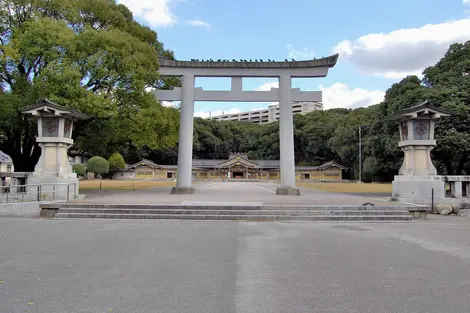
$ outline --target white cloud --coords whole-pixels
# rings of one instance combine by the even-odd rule
[[[279,82],[267,82],[254,89],[254,91],[270,91],[272,87],[273,88],[279,88]]]
[[[315,57],[315,53],[311,50],[307,48],[300,49],[296,49],[290,44],[289,44],[284,47],[288,50],[288,57],[291,58],[298,60],[307,60],[312,59]]]
[[[127,6],[135,15],[141,18],[147,22],[150,26],[155,27],[160,26],[167,27],[175,25],[177,21],[175,16],[172,11],[169,4],[171,0],[119,0],[118,2],[123,4]]]
[[[382,33],[368,34],[354,40],[344,40],[335,47],[334,51],[340,54],[340,60],[347,60],[354,64],[359,70],[365,73],[375,75],[391,78],[401,78],[407,75],[412,75],[421,74],[425,68],[434,64],[443,56],[452,43],[461,42],[466,42],[470,37],[470,19],[462,19],[460,20],[446,22],[439,24],[429,24],[418,28],[400,29],[386,34]],[[464,0],[464,3],[470,3],[470,0]]]
[[[351,89],[349,86],[343,83],[334,83],[332,86],[326,87],[320,85],[318,89],[323,92],[323,99],[324,109],[341,108],[350,108],[365,107],[382,102],[384,98],[385,94],[383,91],[377,90],[371,90],[360,88]],[[256,91],[268,91],[272,88],[278,88],[279,82],[267,82],[254,89]],[[270,104],[278,104],[276,101]]]
[[[210,24],[206,22],[201,20],[196,19],[194,20],[189,20],[185,21],[185,24],[188,25],[196,27],[202,27],[207,29],[211,29],[211,25]]]
[[[469,4],[470,6],[470,0],[463,0],[463,4]]]
[[[253,90],[255,91],[270,91],[272,87],[273,88],[279,88],[279,81],[275,81],[273,82],[268,82],[264,83],[258,87]],[[275,105],[279,104],[276,102],[272,102],[267,105],[269,106],[274,104]]]
[[[361,88],[357,88],[351,89],[348,85],[341,83],[335,83],[328,87],[320,86],[320,89],[323,93],[323,104],[325,110],[335,108],[352,108],[365,107],[382,102],[384,100],[385,92],[378,90],[369,90]]]
[[[179,100],[178,102],[166,101],[161,101],[161,105],[167,107],[178,107],[179,103]]]

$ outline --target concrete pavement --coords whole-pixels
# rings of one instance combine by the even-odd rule
[[[168,313],[195,312],[283,312],[333,312],[364,313],[390,312],[467,313],[470,306],[470,218],[432,216],[430,220],[409,224],[341,224],[223,222],[67,220],[69,221],[6,218],[0,219],[0,312],[82,313],[107,312],[119,313],[162,312]]]
[[[251,203],[259,205],[296,205],[300,204],[307,205],[361,205],[367,202],[375,204],[377,206],[397,206],[404,205],[409,206],[409,203],[390,202],[386,197],[376,197],[342,194],[304,188],[300,188],[301,192],[301,196],[276,196],[276,189],[279,185],[271,183],[245,182],[206,182],[196,184],[195,183],[196,193],[191,195],[170,195],[169,193],[171,188],[164,188],[141,190],[111,194],[108,192],[101,194],[93,193],[78,202],[85,203],[128,204],[185,204],[189,203],[200,204],[218,204],[222,202]]]

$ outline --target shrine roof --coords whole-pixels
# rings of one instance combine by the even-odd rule
[[[12,162],[12,160],[10,156],[0,150],[0,163],[8,163]]]
[[[437,118],[450,116],[449,112],[441,108],[434,105],[428,100],[427,100],[419,104],[405,109],[385,117],[386,120],[395,121],[403,120],[404,119],[415,118],[419,115],[434,115],[434,118]]]
[[[58,104],[48,99],[41,99],[36,104],[28,106],[22,109],[22,113],[30,113],[37,116],[39,112],[43,112],[52,113],[59,116],[61,115],[71,117],[77,119],[88,119],[87,115],[76,110],[75,109],[66,107]]]

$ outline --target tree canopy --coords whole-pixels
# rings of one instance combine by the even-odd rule
[[[0,149],[12,157],[16,171],[33,171],[41,152],[34,139],[37,131],[35,120],[20,113],[21,108],[34,103],[40,98],[48,98],[60,104],[77,109],[92,116],[92,120],[76,123],[74,137],[76,144],[72,150],[81,153],[87,150],[105,146],[127,145],[139,147],[147,146],[153,149],[174,145],[177,140],[177,110],[162,107],[147,90],[153,87],[166,89],[179,84],[177,79],[160,79],[158,73],[158,57],[173,58],[173,53],[165,49],[154,31],[136,22],[128,8],[111,0],[3,0],[0,4],[0,132],[6,138],[0,142]]]

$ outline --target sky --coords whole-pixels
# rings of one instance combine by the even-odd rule
[[[322,90],[324,109],[365,107],[382,101],[386,90],[392,85],[408,75],[420,75],[425,68],[436,63],[446,52],[451,43],[470,41],[470,0],[396,0],[392,1],[374,0],[338,0],[334,2],[313,0],[157,0],[118,0],[132,11],[135,19],[155,30],[166,49],[174,50],[177,60],[204,59],[271,59],[280,60],[289,59],[304,60],[323,57],[339,53],[338,63],[325,78],[293,79],[293,88],[304,90]],[[203,117],[267,108],[268,103],[195,102],[195,116]],[[230,78],[196,78],[196,87],[202,87],[206,90],[230,90]],[[269,90],[277,85],[277,79],[243,78],[243,90]]]

